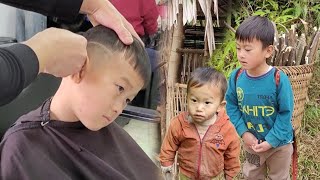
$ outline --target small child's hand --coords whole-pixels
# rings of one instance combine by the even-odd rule
[[[164,176],[165,180],[172,180],[173,178],[172,179],[173,173],[173,165],[169,165],[171,166],[161,166],[161,169]]]
[[[172,173],[173,171],[173,165],[169,165],[171,166],[161,166],[162,173],[166,174],[167,173]]]
[[[233,177],[229,176],[225,174],[225,180],[233,180]]]
[[[245,132],[242,136],[242,138],[246,147],[251,148],[256,145],[258,140],[257,139],[253,134],[249,132]]]
[[[258,153],[267,151],[268,150],[272,148],[272,147],[267,141],[261,142],[263,143],[258,144],[258,139],[256,144],[252,146],[252,150]]]

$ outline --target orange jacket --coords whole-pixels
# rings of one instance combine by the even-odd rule
[[[172,120],[169,128],[162,145],[160,155],[160,161],[162,166],[171,166],[174,162],[175,152],[178,151],[178,160],[181,173],[193,179],[210,179],[220,174],[224,171],[226,178],[229,179],[236,176],[240,170],[240,162],[239,158],[240,154],[240,140],[234,127],[225,112],[224,110],[218,114],[218,120],[212,125],[208,129],[201,142],[201,140],[195,125],[187,120],[188,113],[185,112],[180,114]]]

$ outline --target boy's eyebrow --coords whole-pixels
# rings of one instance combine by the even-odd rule
[[[125,77],[121,77],[122,80],[126,82],[125,83],[129,85],[131,89],[133,87],[129,80]]]
[[[214,98],[212,97],[207,97],[203,100],[207,101],[214,100]]]
[[[244,44],[244,46],[248,46],[252,47],[252,45],[250,44]],[[240,46],[240,43],[236,42],[236,45]]]
[[[199,99],[198,98],[198,97],[192,93],[190,93],[190,97],[193,98]],[[205,100],[213,100],[215,98],[211,97],[206,97]]]

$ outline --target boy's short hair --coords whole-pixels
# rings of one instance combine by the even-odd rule
[[[187,92],[189,92],[190,88],[194,88],[200,87],[206,84],[213,85],[219,87],[220,87],[222,97],[221,98],[222,101],[224,99],[227,88],[227,82],[226,78],[223,73],[220,72],[213,68],[209,67],[200,67],[195,70],[188,81],[187,88]]]
[[[142,45],[137,38],[133,37],[133,43],[129,45],[125,45],[119,38],[117,34],[111,29],[108,28],[101,25],[99,25],[92,28],[85,32],[79,33],[86,38],[88,42],[88,47],[92,42],[97,43],[105,47],[114,53],[123,53],[124,60],[128,61],[128,62],[141,77],[144,82],[144,87],[149,83],[151,76],[151,66],[148,55],[145,49]]]
[[[262,42],[263,48],[265,48],[269,46],[269,45],[273,45],[274,41],[275,30],[273,24],[268,18],[259,16],[251,16],[244,20],[237,29],[236,32],[236,40],[245,41],[252,41],[254,38]]]

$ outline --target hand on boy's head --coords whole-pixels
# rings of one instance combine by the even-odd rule
[[[242,136],[242,138],[246,147],[251,148],[257,143],[257,139],[253,134],[249,132],[245,132]]]
[[[108,0],[95,0],[91,2],[91,0],[84,0],[82,5],[81,7],[81,11],[87,14],[88,14],[89,19],[93,26],[99,25],[100,24],[104,26],[108,27],[112,29],[118,34],[119,38],[123,43],[127,45],[131,44],[133,41],[132,35],[136,38],[144,45],[143,41],[141,40],[139,36],[136,32],[133,27],[118,11]]]
[[[87,41],[84,37],[71,32],[66,30],[54,28],[49,28],[37,34],[30,39],[24,42],[23,43],[30,47],[35,53],[38,59],[39,63],[39,73],[43,72],[51,74],[57,77],[65,77],[75,73],[79,72],[83,66],[87,58],[87,51],[86,47],[87,45]]]
[[[261,142],[263,143],[258,143],[258,139],[255,144],[255,145],[252,146],[252,150],[258,153],[267,151],[268,150],[272,148],[272,147],[267,141]]]

